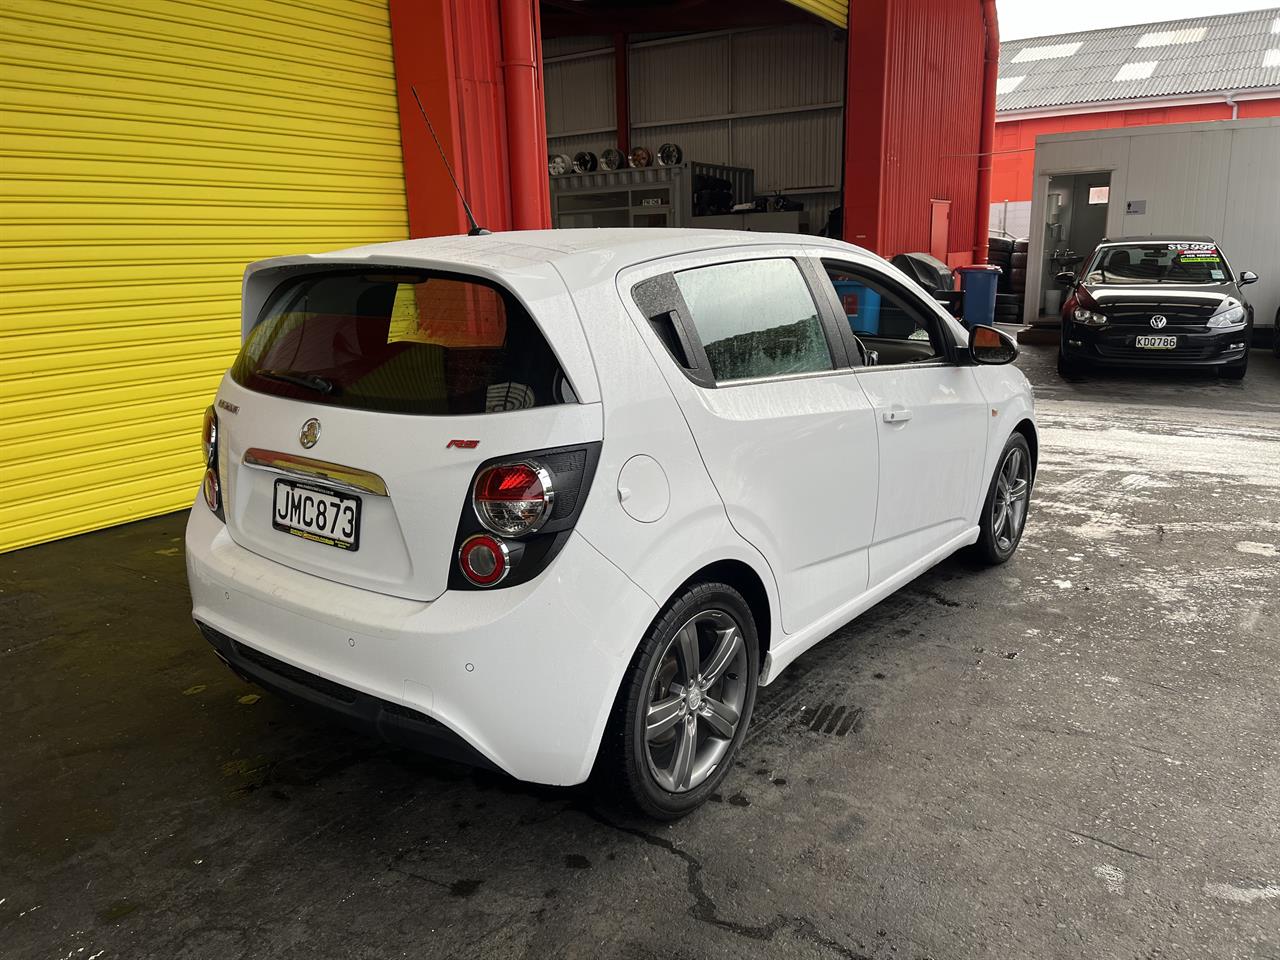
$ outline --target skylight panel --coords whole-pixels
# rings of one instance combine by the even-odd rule
[[[1135,48],[1141,48],[1158,47],[1201,42],[1205,37],[1207,32],[1207,27],[1196,27],[1165,31],[1145,33],[1135,44]]]
[[[1013,58],[1012,62],[1017,63],[1062,58],[1075,55],[1082,46],[1082,42],[1068,43],[1027,47],[1023,49]]]
[[[1124,64],[1113,78],[1113,82],[1143,80],[1151,77],[1159,61],[1147,61],[1143,62],[1132,62]]]
[[[1275,67],[1280,66],[1280,49],[1274,48],[1265,51],[1263,61],[1263,67]]]
[[[996,91],[997,96],[1014,91],[1026,79],[1026,75],[1020,75],[1020,76],[997,78]]]
[[[1271,28],[1271,33],[1280,34],[1280,16],[1277,16],[1273,22]]]

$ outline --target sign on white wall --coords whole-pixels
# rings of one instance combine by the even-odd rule
[[[1130,200],[1126,202],[1126,207],[1125,211],[1126,215],[1146,215],[1147,200]]]

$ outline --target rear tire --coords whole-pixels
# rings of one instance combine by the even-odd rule
[[[740,593],[728,584],[713,582],[690,585],[670,601],[644,637],[626,673],[610,724],[608,750],[617,786],[623,787],[628,799],[646,815],[661,820],[676,820],[700,806],[717,790],[730,769],[747,730],[756,695],[760,668],[758,634],[750,609]]]
[[[1016,550],[1025,527],[1034,476],[1029,446],[1025,437],[1019,432],[1015,432],[1008,439],[999,459],[984,503],[980,526],[980,536],[972,549],[973,556],[986,565],[999,565],[1008,561]]]

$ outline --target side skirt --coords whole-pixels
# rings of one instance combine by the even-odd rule
[[[784,642],[773,647],[767,657],[760,681],[761,686],[767,685],[775,679],[800,655],[956,551],[977,541],[981,530],[976,524],[922,558],[804,629],[788,636]]]

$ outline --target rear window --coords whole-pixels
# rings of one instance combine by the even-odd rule
[[[555,356],[533,320],[516,299],[500,287],[469,278],[416,271],[342,272],[303,275],[282,285],[271,296],[230,371],[234,380],[253,391],[343,407],[425,415],[462,415],[519,410],[576,400]]]

